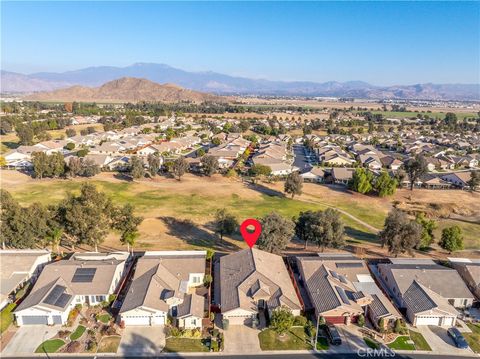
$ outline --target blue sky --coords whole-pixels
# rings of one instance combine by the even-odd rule
[[[480,2],[245,2],[183,2],[177,3],[155,2],[2,2],[1,31],[2,69],[26,73],[41,71],[63,71],[101,65],[126,66],[136,62],[163,63],[190,71],[214,71],[234,75],[275,80],[347,81],[361,80],[380,85],[421,83],[425,82],[446,83],[480,83]]]

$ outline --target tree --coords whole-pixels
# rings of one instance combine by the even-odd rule
[[[160,157],[156,154],[149,154],[147,157],[148,166],[149,172],[152,176],[156,176],[160,168]]]
[[[291,220],[283,217],[276,212],[272,212],[260,219],[262,229],[261,234],[257,242],[259,249],[274,253],[279,253],[286,248],[295,233],[295,225]]]
[[[19,139],[19,143],[22,145],[32,145],[33,143],[34,134],[33,130],[31,126],[27,124],[19,124],[15,126],[16,132]]]
[[[103,192],[98,192],[93,184],[85,183],[81,185],[80,195],[76,196],[70,193],[67,197],[59,206],[57,218],[58,222],[62,224],[66,235],[70,236],[75,244],[85,244],[94,246],[96,252],[98,244],[102,243],[108,233],[111,226],[113,212],[114,208],[109,198]]]
[[[383,246],[387,246],[390,253],[394,254],[396,256],[401,253],[407,252],[412,255],[413,251],[413,248],[418,247],[421,240],[422,230],[422,226],[414,221],[410,220],[405,213],[397,209],[393,209],[388,215],[385,221],[384,229],[379,234],[379,236]]]
[[[67,143],[64,148],[70,151],[71,151],[75,148],[75,144],[72,142],[68,143]]]
[[[144,177],[145,175],[144,163],[143,163],[142,159],[136,156],[132,156],[130,160],[129,172],[133,179],[139,179]]]
[[[75,130],[76,129],[69,128],[64,132],[66,132],[66,136],[70,138],[71,137],[77,136],[75,135],[77,134]]]
[[[0,168],[6,166],[7,164],[6,160],[4,156],[0,156]]]
[[[95,163],[93,159],[84,159],[81,163],[81,169],[80,174],[85,177],[92,177],[100,173],[100,166]]]
[[[363,327],[365,326],[365,316],[362,314],[361,313],[358,317],[357,322],[358,326]]]
[[[295,195],[302,195],[303,179],[298,172],[291,172],[287,177],[284,186],[284,192],[290,194],[292,194],[291,195],[293,199]]]
[[[413,187],[415,182],[423,175],[427,172],[427,163],[424,157],[420,155],[418,155],[413,158],[408,159],[404,164],[404,169],[407,174],[409,178],[410,184],[410,188],[413,192]]]
[[[307,249],[307,245],[309,240],[311,240],[311,226],[315,221],[315,213],[312,211],[307,211],[305,212],[300,212],[298,219],[296,219],[295,224],[295,233],[298,239],[304,242],[304,248]]]
[[[196,157],[199,158],[204,156],[205,154],[206,153],[204,148],[203,147],[199,148],[196,152]]]
[[[203,169],[204,173],[208,176],[210,176],[214,174],[217,170],[219,165],[216,157],[208,155],[202,157],[201,162]]]
[[[437,226],[435,220],[426,218],[424,213],[418,213],[415,220],[422,226],[422,230],[421,239],[417,249],[424,249],[429,247],[434,241],[434,231]]]
[[[270,328],[280,335],[282,335],[289,331],[293,325],[294,321],[294,316],[289,308],[285,306],[281,306],[276,308],[272,313],[270,321]]]
[[[349,184],[350,189],[359,193],[365,194],[370,192],[373,188],[372,186],[373,176],[371,172],[363,168],[357,168],[353,174],[352,179]]]
[[[398,184],[397,180],[391,177],[387,172],[388,171],[382,171],[382,172],[379,177],[375,180],[374,184],[374,188],[377,192],[380,197],[384,197],[393,195],[395,192],[398,185]]]
[[[48,160],[48,156],[46,153],[42,152],[33,152],[31,158],[32,160],[33,170],[35,178],[37,178],[41,179],[46,176],[48,175],[49,169]]]
[[[117,230],[120,231],[121,235],[120,240],[122,243],[127,245],[127,250],[133,249],[135,242],[139,235],[138,231],[138,227],[141,223],[143,221],[143,217],[137,216],[134,215],[134,207],[128,203],[122,207],[114,208],[112,215],[112,227]]]
[[[172,171],[175,177],[180,181],[182,176],[184,175],[188,168],[188,164],[184,157],[180,156],[175,160],[173,164]]]
[[[238,227],[238,223],[234,215],[230,213],[225,209],[218,209],[215,215],[215,230],[220,236],[221,241],[225,233],[229,235],[233,234]]]
[[[443,229],[441,239],[439,245],[450,253],[459,250],[463,249],[464,245],[463,244],[463,236],[461,228],[457,225],[452,226]]]
[[[480,185],[480,171],[471,171],[471,176],[467,183],[468,186],[470,191],[472,192],[476,191],[477,187],[479,187]]]
[[[60,253],[59,244],[60,246],[61,239],[63,235],[63,229],[59,227],[54,227],[49,230],[45,239],[47,241],[46,242],[50,244],[52,248],[52,252]]]
[[[265,165],[257,164],[253,164],[249,170],[249,175],[254,178],[253,179],[254,183],[257,179],[255,178],[271,176],[270,175],[272,171],[270,167]]]
[[[221,144],[221,140],[217,137],[216,137],[212,139],[211,142],[213,145],[218,146]]]
[[[313,224],[311,236],[312,236],[312,241],[316,243],[323,250],[325,248],[341,248],[344,244],[344,225],[340,217],[340,213],[337,211],[329,208],[317,215],[317,221]]]
[[[16,248],[34,248],[38,243],[43,241],[47,234],[49,229],[48,224],[53,215],[51,211],[38,203],[34,203],[29,207],[21,207],[18,202],[14,200],[8,191],[1,189],[0,192],[1,214],[0,229],[0,238],[2,243],[2,247],[6,246]]]

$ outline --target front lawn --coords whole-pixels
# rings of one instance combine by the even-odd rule
[[[70,339],[73,341],[77,340],[78,339],[82,336],[86,329],[85,326],[81,325],[79,325],[74,332],[70,335]]]
[[[2,333],[6,330],[7,330],[10,325],[13,321],[13,313],[12,313],[16,306],[16,304],[14,303],[10,303],[1,311],[0,322],[0,333]]]
[[[410,339],[414,341],[416,350],[420,350],[429,351],[433,350],[431,348],[423,336],[423,335],[417,332],[410,330]]]
[[[259,340],[261,349],[266,351],[271,350],[311,350],[312,346],[310,343],[310,339],[305,332],[304,327],[293,327],[285,334],[281,337],[274,331],[270,329],[266,329],[262,331],[259,335]]]
[[[480,353],[480,324],[467,323],[467,325],[472,331],[472,333],[462,333],[467,341],[471,349],[476,353]]]
[[[97,320],[100,321],[105,324],[108,324],[111,319],[112,318],[110,314],[106,313],[104,314],[100,314],[96,316]]]
[[[410,337],[406,336],[399,336],[396,340],[389,344],[388,345],[389,348],[396,350],[415,350],[415,346],[412,344],[406,342],[411,341]]]
[[[180,338],[172,337],[166,339],[166,343],[163,352],[168,352],[172,353],[179,352],[208,352],[209,348],[204,344],[202,339],[184,338]]]
[[[368,337],[363,337],[364,340],[367,345],[368,346],[373,349],[379,349],[380,347],[380,343],[373,339]]]
[[[51,340],[47,340],[41,344],[40,345],[36,350],[35,353],[54,353],[58,351],[65,343],[63,340],[59,339],[49,339]]]
[[[103,337],[99,343],[97,352],[100,353],[116,353],[118,349],[118,347],[120,343],[121,337],[119,336],[110,336],[108,337]]]
[[[317,342],[316,349],[319,350],[328,350],[329,346],[328,339],[324,337],[319,337],[317,338]]]

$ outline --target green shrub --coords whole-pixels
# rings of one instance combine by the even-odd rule
[[[363,327],[365,326],[365,316],[362,314],[361,313],[358,317],[357,322],[358,326]]]
[[[211,340],[210,347],[213,352],[218,352],[219,350],[219,346],[217,340],[215,338],[211,338]]]
[[[216,329],[216,328],[212,330],[212,336],[214,337],[218,337],[219,333],[220,333],[218,329]]]
[[[178,337],[180,337],[182,334],[181,330],[179,328],[171,326],[172,327],[168,327],[167,332],[167,336]]]
[[[228,330],[229,326],[229,320],[227,319],[223,319],[222,322],[222,327],[224,330]]]
[[[204,277],[204,281],[203,282],[205,287],[209,288],[212,282],[212,276],[210,274],[206,274]]]
[[[305,326],[307,323],[307,318],[303,316],[295,316],[293,325],[296,326]]]

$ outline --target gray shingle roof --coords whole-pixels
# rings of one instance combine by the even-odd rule
[[[414,281],[403,295],[403,298],[407,306],[414,314],[426,311],[431,310],[437,307],[437,305],[416,281]]]

